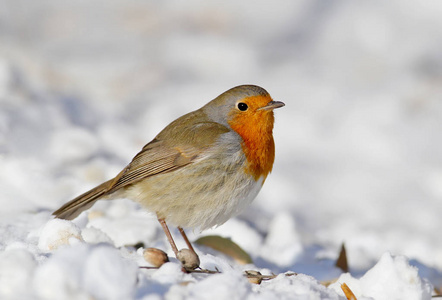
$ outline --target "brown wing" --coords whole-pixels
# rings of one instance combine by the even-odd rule
[[[123,187],[137,182],[148,177],[159,174],[172,171],[187,165],[194,161],[197,157],[197,153],[196,149],[185,149],[178,147],[173,148],[165,146],[163,142],[158,140],[154,140],[148,144],[137,154],[129,165],[121,172],[116,176],[110,189],[109,192],[112,192]]]
[[[129,165],[114,178],[96,187],[65,204],[53,213],[57,218],[72,220],[83,211],[89,208],[98,200],[104,196],[114,192],[121,188],[137,182],[145,178],[158,174],[172,171],[191,163],[196,157],[195,151],[186,151],[175,148],[165,147],[162,141],[154,140],[148,144],[137,154]]]
[[[143,179],[159,174],[176,170],[194,162],[195,160],[204,158],[209,148],[219,136],[221,134],[228,132],[227,128],[220,124],[207,122],[208,123],[200,123],[185,130],[181,124],[175,124],[179,126],[168,127],[138,153],[127,167],[114,178],[102,184],[79,196],[67,203],[53,213],[56,217],[64,219],[73,219],[83,211],[91,207],[99,199],[122,188],[135,183]],[[172,137],[167,139],[167,144],[162,138],[164,133]],[[175,132],[173,128],[181,128]],[[174,122],[179,122],[179,119]]]
[[[116,176],[109,191],[109,193],[126,186],[137,182],[148,177],[159,174],[176,170],[204,157],[210,147],[220,135],[229,131],[226,127],[220,124],[212,122],[202,122],[190,127],[186,130],[179,124],[171,127],[175,129],[168,128],[157,136],[154,140],[149,143],[137,154],[129,165],[121,172]],[[163,139],[163,134],[167,129],[168,139]],[[181,128],[176,132],[173,131],[177,128]]]

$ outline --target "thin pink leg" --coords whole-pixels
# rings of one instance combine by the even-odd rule
[[[167,225],[164,219],[162,218],[158,218],[158,220],[162,227],[171,246],[173,251],[174,252],[176,257],[178,257],[178,249],[169,230]]]
[[[184,229],[180,227],[178,227],[179,230],[182,236],[188,247],[192,252],[196,254],[196,253],[186,234],[185,233]]]

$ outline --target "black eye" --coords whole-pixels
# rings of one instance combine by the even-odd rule
[[[241,111],[246,111],[248,109],[248,105],[245,103],[241,102],[237,104],[238,109]]]

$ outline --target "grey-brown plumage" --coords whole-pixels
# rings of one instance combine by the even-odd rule
[[[71,220],[76,217],[83,211],[91,207],[97,200],[121,197],[132,199],[155,214],[161,219],[180,227],[188,227],[204,229],[221,224],[240,211],[255,198],[272,167],[274,158],[274,144],[272,135],[273,123],[273,109],[283,106],[283,103],[274,101],[264,89],[256,86],[247,85],[236,87],[222,94],[201,108],[185,115],[172,122],[138,153],[129,164],[114,178],[73,199],[54,212],[55,217]],[[237,105],[242,102],[242,109]]]
[[[120,190],[149,177],[163,173],[170,172],[187,165],[191,163],[205,152],[199,151],[212,144],[217,134],[228,132],[228,130],[225,126],[210,122],[199,122],[195,124],[189,124],[188,118],[197,118],[201,111],[195,111],[176,120],[163,130],[154,140],[149,143],[135,156],[130,164],[114,178],[106,182],[75,198],[61,207],[52,214],[58,218],[71,220],[78,216],[81,212],[88,209],[98,200],[104,197],[109,196]],[[163,135],[173,136],[173,142],[163,141]],[[205,134],[195,134],[202,130]],[[182,130],[175,130],[178,128]]]

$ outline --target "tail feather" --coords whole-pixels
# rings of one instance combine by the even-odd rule
[[[112,186],[114,179],[107,181],[96,187],[84,193],[72,200],[65,204],[53,213],[54,216],[61,219],[71,220],[75,218],[82,212],[88,209],[98,200],[103,196],[107,194]]]

